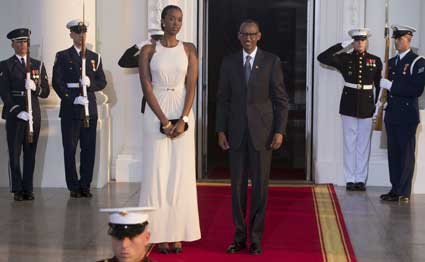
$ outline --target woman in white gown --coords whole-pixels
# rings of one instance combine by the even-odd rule
[[[197,60],[196,49],[192,43],[187,43],[177,40],[176,36],[181,27],[183,14],[179,7],[170,5],[164,8],[161,15],[161,23],[164,33],[163,38],[154,44],[143,46],[139,61],[139,72],[144,94],[148,104],[143,119],[143,169],[139,206],[151,206],[157,209],[150,214],[151,243],[159,243],[158,248],[161,253],[178,252],[182,251],[181,241],[193,241],[201,238],[200,231],[196,188],[195,153],[195,139],[194,135],[195,121],[192,106],[196,90],[197,72]],[[189,129],[184,131],[187,124]],[[167,243],[173,243],[172,247]],[[163,133],[159,132],[161,127]]]

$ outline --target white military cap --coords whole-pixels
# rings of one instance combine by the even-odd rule
[[[413,36],[413,33],[416,32],[416,29],[413,27],[405,25],[392,25],[391,27],[393,31],[392,39],[393,38],[398,38],[404,35],[408,34],[412,36]]]
[[[356,28],[348,31],[348,33],[353,39],[358,40],[363,39],[367,39],[368,36],[370,36],[370,30],[367,28]]]
[[[84,23],[81,19],[75,19],[70,21],[66,24],[66,28],[72,30],[70,31],[75,31],[76,29],[83,28],[87,31],[87,26],[88,28],[89,24],[86,20]]]
[[[158,29],[149,29],[148,32],[150,36],[155,35],[163,35],[164,33],[162,30]]]
[[[148,221],[148,217],[149,219],[148,213],[156,209],[152,207],[124,207],[122,208],[108,208],[100,209],[100,212],[105,212],[109,213],[109,222],[112,224],[129,225],[142,224]]]

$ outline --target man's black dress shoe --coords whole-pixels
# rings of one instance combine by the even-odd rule
[[[81,198],[82,197],[80,192],[78,191],[70,191],[70,197],[73,198]]]
[[[14,200],[17,201],[22,201],[24,200],[23,193],[21,192],[18,192],[14,193]]]
[[[357,182],[356,184],[355,182],[355,190],[360,191],[366,191],[366,188],[365,183],[361,182]]]
[[[87,198],[91,198],[92,196],[92,192],[91,194],[90,190],[81,190],[80,195],[81,193],[81,197]]]
[[[389,193],[381,195],[380,198],[381,200],[386,201],[395,202],[399,200],[399,195],[391,192],[389,192]]]
[[[250,245],[249,252],[251,254],[252,254],[256,255],[261,254],[262,251],[260,245],[255,243],[253,243]]]
[[[354,183],[353,182],[350,182],[346,183],[346,190],[349,191],[354,191],[356,188]]]
[[[237,242],[233,242],[227,249],[227,253],[232,253],[230,254],[236,253],[246,248],[246,244],[243,242],[239,243]]]
[[[22,195],[23,195],[23,199],[26,200],[34,200],[34,196],[33,192],[25,191],[24,191]]]

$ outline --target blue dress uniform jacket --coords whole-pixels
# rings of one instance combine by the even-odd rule
[[[317,57],[318,61],[326,65],[336,68],[342,75],[346,83],[356,84],[357,88],[353,88],[344,86],[340,102],[340,108],[339,113],[343,115],[360,118],[369,118],[373,116],[375,109],[375,105],[380,89],[379,83],[380,83],[382,67],[382,63],[379,57],[366,52],[360,54],[354,51],[350,53],[337,53],[343,50],[342,44],[338,43],[323,52]],[[375,97],[373,93],[373,89],[364,89],[364,85],[375,85]]]
[[[14,55],[8,59],[0,62],[0,92],[4,105],[2,116],[3,119],[12,119],[16,117],[18,113],[25,110],[26,96],[25,98],[26,91],[25,87],[26,71],[25,65],[21,63],[16,55]],[[36,90],[31,92],[32,94],[32,105],[34,121],[40,121],[40,107],[38,97],[47,98],[50,92],[46,71],[44,65],[40,69],[41,62],[31,58],[31,78],[36,84]]]
[[[410,197],[415,163],[416,132],[419,121],[419,117],[418,98],[423,92],[425,84],[425,59],[421,58],[417,59],[418,55],[410,51],[400,61],[396,62],[396,58],[389,59],[389,78],[392,82],[391,90],[388,97],[384,120],[385,122],[387,134],[388,156],[390,179],[392,186],[391,193],[406,197]]]
[[[68,49],[57,53],[53,69],[53,73],[52,84],[55,91],[61,99],[60,118],[84,119],[84,107],[80,105],[74,105],[74,99],[80,95],[80,88],[69,88],[67,84],[79,84],[81,77],[81,58],[74,47]],[[96,102],[95,91],[99,91],[105,88],[106,82],[101,59],[97,53],[87,50],[86,55],[86,75],[90,78],[91,84],[87,89],[87,94],[89,102],[89,110],[90,118],[97,119],[97,106]]]
[[[425,78],[425,59],[421,58],[415,62],[414,69],[411,69],[412,63],[419,56],[410,50],[396,65],[396,58],[394,57],[389,60],[389,80],[393,81],[390,94],[389,95],[385,115],[385,121],[392,124],[413,123],[419,123],[419,119],[418,97],[424,92]]]
[[[25,87],[26,71],[25,64],[24,66],[15,54],[8,59],[0,62],[0,94],[4,104],[2,118],[6,120],[6,129],[9,155],[10,169],[10,177],[11,191],[15,193],[22,192],[33,192],[33,175],[35,164],[36,151],[40,129],[41,116],[38,98],[47,98],[50,92],[46,71],[44,66],[40,61],[33,59],[30,60],[31,66],[31,79],[36,83],[36,90],[31,92],[32,104],[33,126],[34,130],[33,137],[33,143],[29,144],[26,139],[26,135],[29,123],[16,117],[22,111],[27,111],[26,106],[26,91]],[[21,159],[20,155],[23,150],[23,170],[21,173]]]

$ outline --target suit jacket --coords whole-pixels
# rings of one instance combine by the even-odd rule
[[[389,78],[392,82],[391,90],[388,97],[385,115],[385,121],[392,124],[419,123],[419,115],[418,98],[423,93],[425,84],[425,58],[419,58],[411,69],[412,63],[419,56],[410,50],[396,65],[396,59],[394,57],[389,60]]]
[[[61,99],[60,118],[79,119],[83,119],[84,115],[84,107],[81,105],[74,105],[74,99],[78,96],[80,96],[80,88],[69,88],[67,84],[71,83],[78,84],[81,78],[81,66],[82,60],[73,45],[71,48],[61,51],[56,54],[56,58],[53,69],[52,86]],[[102,64],[100,57],[97,53],[87,50],[86,55],[86,74],[90,79],[91,85],[87,89],[87,94],[89,102],[89,110],[90,118],[97,119],[97,106],[95,92],[104,89],[107,83],[105,77]]]
[[[317,58],[318,61],[326,65],[336,68],[342,75],[345,82],[358,85],[362,88],[354,88],[344,86],[340,102],[340,107],[339,114],[360,118],[368,118],[372,117],[375,111],[375,104],[378,98],[380,90],[380,83],[382,68],[382,63],[379,57],[366,52],[359,54],[354,51],[350,53],[337,53],[344,49],[339,43],[322,52]],[[375,89],[375,97],[373,93],[373,89],[364,89],[361,85],[374,85]]]
[[[280,65],[280,60],[276,55],[263,51],[258,48],[255,58],[248,84],[246,83],[243,62],[243,55],[242,51],[224,58],[221,67],[219,85],[217,94],[216,119],[216,132],[225,132],[228,138],[231,148],[235,149],[239,147],[246,132],[249,131],[254,147],[258,150],[264,150],[269,148],[274,133],[278,133],[285,134],[288,112],[288,96],[284,86],[282,71]]]
[[[2,119],[13,119],[22,111],[26,111],[26,95],[25,83],[26,75],[26,68],[17,57],[14,55],[6,60],[0,62],[0,94],[4,104],[2,115]],[[48,97],[50,91],[48,83],[48,79],[44,65],[42,65],[40,69],[41,62],[31,58],[30,62],[31,64],[31,79],[36,83],[36,91],[31,91],[32,97],[33,120],[39,122],[41,117],[40,108],[38,97],[44,98]]]

